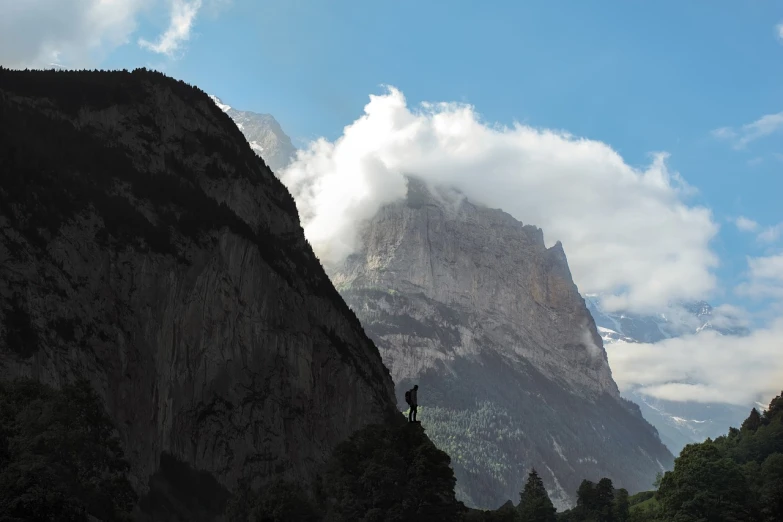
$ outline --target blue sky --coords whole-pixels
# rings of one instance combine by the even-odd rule
[[[690,197],[656,193],[655,187],[640,182],[627,198],[637,198],[640,206],[664,209],[674,226],[655,234],[641,221],[656,219],[633,213],[636,199],[621,205],[624,194],[615,190],[602,206],[580,208],[570,223],[596,219],[617,229],[615,240],[640,223],[651,236],[641,241],[665,243],[681,222],[684,234],[674,244],[689,255],[671,265],[684,270],[673,283],[689,286],[689,263],[703,264],[694,272],[694,281],[707,270],[706,248],[689,244],[710,235],[694,209],[697,205],[711,209],[709,224],[719,224],[720,232],[708,243],[719,260],[717,284],[703,296],[714,304],[730,304],[754,312],[759,333],[743,343],[730,338],[720,349],[726,352],[755,352],[755,357],[742,353],[751,374],[777,351],[783,337],[783,1],[402,1],[381,3],[356,0],[0,0],[0,64],[12,67],[62,66],[112,69],[150,67],[198,86],[236,108],[273,114],[297,145],[304,147],[321,135],[333,143],[340,136],[368,154],[394,146],[394,137],[356,134],[343,129],[364,115],[370,94],[383,95],[390,84],[404,93],[408,107],[417,107],[422,101],[470,103],[485,122],[512,125],[516,121],[537,129],[558,129],[608,145],[640,173],[653,163],[653,153],[666,152],[668,169],[677,172],[698,191]],[[662,346],[654,352],[694,376],[704,368],[705,354],[715,346],[715,338],[697,338],[697,346]],[[584,179],[609,181],[623,172],[602,161],[606,158],[599,146],[586,158]],[[629,256],[614,259],[618,271],[636,262],[640,267],[647,252],[667,260],[672,256],[647,245],[630,242],[625,251]],[[710,391],[725,381],[725,375],[738,367],[730,356],[704,380]],[[399,101],[393,94],[384,95],[368,118],[383,122],[384,111]],[[529,154],[539,138],[518,137],[517,144],[504,152]],[[564,223],[540,213],[527,221],[553,231]],[[779,389],[779,367],[769,368],[771,386],[750,389],[752,393]],[[574,242],[564,241],[572,270],[580,271]],[[564,168],[556,158],[541,170],[555,177]],[[559,141],[560,150],[578,156],[579,148]],[[509,167],[485,158],[485,164],[500,172]],[[568,171],[574,186],[579,186],[579,169]],[[503,209],[513,213],[514,192]],[[481,182],[486,172],[468,173]],[[642,269],[635,282],[649,277]],[[397,107],[394,114],[411,115]],[[553,208],[552,215],[569,209]],[[564,201],[577,202],[569,193]]]
[[[710,207],[722,230],[711,245],[722,261],[717,271],[724,290],[737,286],[747,268],[746,257],[777,252],[773,243],[757,241],[756,234],[783,221],[780,201],[783,190],[783,132],[773,132],[737,150],[728,139],[717,139],[711,132],[722,127],[738,128],[783,110],[783,3],[770,0],[749,2],[724,1],[588,2],[444,1],[379,3],[356,0],[118,0],[114,10],[91,15],[86,38],[97,16],[109,20],[89,51],[89,60],[74,51],[80,43],[63,28],[52,27],[40,40],[60,35],[74,59],[55,57],[65,65],[110,68],[152,67],[201,87],[237,108],[273,114],[298,146],[320,136],[333,140],[361,114],[370,94],[380,94],[384,83],[402,89],[411,107],[423,101],[459,101],[472,104],[485,121],[557,129],[609,144],[632,166],[648,165],[652,152],[667,151],[669,166],[700,191],[689,202]],[[172,53],[154,52],[139,41],[155,42],[172,24],[177,12],[191,13]],[[63,23],[79,28],[78,10],[87,13],[96,0],[67,0],[57,4],[64,12]],[[23,30],[15,41],[1,42],[7,50],[23,39],[37,36],[9,15],[6,39]],[[759,223],[756,233],[739,231],[727,221],[743,215]],[[712,301],[733,300],[752,308],[754,303],[735,295],[711,295]],[[45,11],[45,5],[29,16],[43,32],[48,27],[34,18]],[[1,9],[23,11],[8,0],[0,0]]]
[[[101,64],[108,68],[150,65],[214,93],[237,108],[272,113],[299,145],[318,136],[334,139],[361,114],[370,93],[381,93],[381,84],[391,84],[402,90],[411,105],[424,101],[462,101],[472,104],[486,121],[510,124],[515,121],[556,129],[608,143],[631,165],[648,164],[650,152],[670,152],[669,165],[700,191],[693,201],[710,206],[723,229],[713,245],[722,262],[718,272],[725,288],[736,286],[747,267],[745,255],[761,255],[768,249],[751,234],[739,231],[724,220],[744,215],[767,227],[783,220],[783,156],[783,133],[767,135],[738,150],[711,135],[713,129],[746,125],[765,115],[783,111],[783,42],[776,33],[776,25],[783,20],[783,3],[768,1],[748,2],[610,1],[600,2],[399,2],[328,1],[249,2],[237,0],[196,18],[189,41],[175,60],[154,55],[131,43],[114,51]],[[165,27],[165,18],[141,26],[138,33],[152,39]],[[713,301],[732,300],[754,305],[735,296],[715,296]]]

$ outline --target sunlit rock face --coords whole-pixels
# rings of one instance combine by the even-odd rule
[[[577,487],[583,478],[597,480],[605,476],[631,491],[649,489],[657,472],[670,466],[673,458],[634,404],[622,399],[612,376],[598,330],[571,276],[561,243],[546,249],[542,230],[519,222],[505,212],[473,204],[456,191],[429,187],[411,177],[407,200],[385,207],[363,228],[361,249],[338,268],[329,270],[332,281],[358,316],[391,371],[400,407],[405,390],[419,383],[420,418],[434,442],[451,455],[458,480],[458,496],[470,505],[495,509],[509,499],[517,500],[530,467],[535,467],[541,475],[557,507],[573,506]]]

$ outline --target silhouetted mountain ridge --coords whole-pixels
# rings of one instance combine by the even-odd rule
[[[0,68],[0,369],[1,382],[24,376],[57,388],[84,377],[95,390],[118,432],[130,468],[129,481],[142,497],[167,491],[171,475],[206,472],[230,492],[247,476],[257,485],[277,480],[296,481],[310,490],[335,446],[360,428],[398,418],[391,378],[376,349],[329,280],[304,237],[293,198],[251,148],[232,120],[199,89],[151,71],[11,71]],[[208,511],[171,498],[168,505],[192,510],[178,516],[188,520],[202,519]]]

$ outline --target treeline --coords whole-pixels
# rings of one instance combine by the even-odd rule
[[[64,386],[61,390],[55,390],[31,380],[21,380],[14,382],[0,382],[0,520],[5,522],[48,521],[86,522],[90,515],[104,522],[129,521],[132,509],[138,499],[128,480],[129,467],[111,421],[105,412],[102,403],[86,381]]]
[[[772,400],[767,410],[762,415],[754,408],[739,429],[731,427],[727,435],[686,446],[675,461],[674,469],[662,476],[657,491],[648,493],[648,498],[637,506],[632,507],[632,522],[701,521],[743,521],[776,522],[783,520],[783,393]]]
[[[676,460],[674,470],[659,477],[659,489],[630,496],[624,488],[616,489],[607,477],[595,483],[584,479],[578,489],[576,508],[557,514],[536,470],[530,472],[517,504],[510,501],[494,511],[471,510],[455,499],[454,488],[456,483],[449,456],[431,443],[420,424],[408,424],[402,417],[388,424],[367,426],[336,448],[313,487],[277,481],[258,488],[251,487],[252,477],[245,477],[233,494],[219,492],[212,501],[210,519],[220,512],[229,522],[326,522],[349,521],[384,522],[452,521],[475,522],[724,522],[783,521],[783,396],[777,396],[762,415],[754,409],[739,430],[732,427],[726,436],[687,446]],[[88,521],[92,516],[105,522],[128,520],[137,505],[149,510],[150,498],[139,500],[128,482],[129,467],[113,426],[99,398],[84,380],[55,390],[29,379],[0,383],[0,521],[45,520]],[[168,475],[188,477],[188,488],[173,483],[166,488],[184,490],[181,494],[193,496],[184,489],[221,489],[213,479],[181,470]],[[172,461],[168,467],[188,467]]]

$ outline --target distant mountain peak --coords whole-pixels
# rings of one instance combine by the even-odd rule
[[[229,115],[246,138],[253,151],[264,159],[267,164],[274,172],[278,172],[284,168],[294,159],[296,150],[289,136],[286,135],[278,121],[270,114],[238,110],[227,104],[223,103],[221,99],[213,95],[209,95],[213,102],[222,110]]]
[[[572,278],[561,243],[546,248],[542,229],[520,222],[504,211],[475,203],[453,188],[430,185],[410,175],[406,199],[383,207],[362,229],[359,250],[341,265],[328,270],[332,280],[379,349],[394,379],[400,405],[405,389],[418,383],[423,409],[422,421],[435,445],[452,454],[459,498],[474,507],[493,508],[519,493],[529,468],[538,468],[554,504],[562,509],[573,505],[580,478],[612,470],[611,480],[632,491],[648,488],[656,472],[670,465],[673,458],[635,406],[622,399],[612,376],[600,336]]]
[[[747,335],[749,331],[738,318],[714,308],[705,301],[671,301],[664,309],[648,315],[619,310],[610,312],[602,308],[600,294],[585,294],[585,301],[594,319],[605,346],[615,343],[656,343],[681,336],[697,334],[704,331],[712,331],[719,335]],[[745,409],[734,405],[717,403],[705,404],[686,401],[668,401],[656,399],[642,393],[636,389],[627,389],[622,391],[622,396],[640,405],[644,417],[655,426],[664,442],[673,453],[677,454],[687,444],[722,435],[730,425],[740,425],[746,414]]]
[[[228,105],[223,103],[222,102],[217,96],[212,95],[208,95],[215,103],[219,108],[225,112],[228,112],[231,108],[232,107]]]

